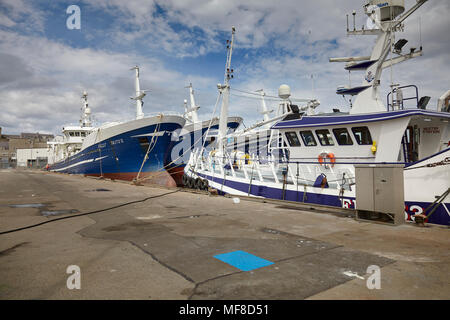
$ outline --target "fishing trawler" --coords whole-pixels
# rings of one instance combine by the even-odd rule
[[[172,152],[168,153],[165,162],[166,169],[179,186],[187,185],[187,181],[183,180],[184,172],[184,168],[189,159],[192,150],[203,147],[208,148],[216,140],[219,121],[219,117],[212,117],[211,119],[202,121],[200,120],[197,112],[200,107],[195,104],[194,91],[191,83],[187,88],[189,88],[190,102],[190,108],[187,104],[187,100],[184,100],[184,104],[186,124],[178,135],[173,136],[174,140],[171,146]],[[227,124],[227,133],[232,133],[239,127],[242,122],[242,118],[236,116],[232,117],[228,117]]]
[[[81,150],[83,139],[93,130],[91,118],[91,110],[88,104],[88,93],[84,90],[82,97],[81,117],[78,125],[67,125],[62,128],[62,135],[57,136],[52,140],[47,142],[49,152],[47,169],[51,165],[59,162]]]
[[[364,7],[365,12],[376,27],[371,29],[351,30],[347,27],[348,35],[376,35],[377,39],[371,55],[367,57],[350,57],[329,59],[333,62],[347,62],[346,69],[363,71],[365,75],[362,84],[356,87],[338,87],[336,94],[356,97],[349,113],[334,112],[330,114],[313,115],[298,111],[271,126],[271,141],[268,146],[268,161],[264,163],[256,157],[249,155],[245,162],[236,163],[224,146],[230,137],[219,126],[219,136],[224,138],[218,141],[218,149],[206,155],[202,149],[194,150],[184,172],[191,179],[198,179],[223,193],[285,200],[349,208],[356,208],[355,166],[366,165],[390,164],[403,166],[405,212],[405,220],[413,221],[425,212],[428,223],[450,225],[450,166],[450,110],[448,104],[450,90],[439,98],[437,111],[425,109],[431,97],[424,96],[419,99],[418,88],[413,85],[403,86],[392,84],[385,106],[380,96],[380,79],[383,70],[399,63],[422,55],[422,49],[411,48],[408,53],[402,53],[402,48],[408,41],[401,39],[394,43],[394,33],[403,29],[403,21],[427,1],[421,0],[405,12],[404,1],[382,1],[370,0]],[[284,85],[279,88],[280,104],[287,108],[291,105],[289,87]],[[230,91],[227,80],[222,88],[224,96]],[[227,116],[227,105],[222,110],[221,116]],[[413,93],[407,96],[408,89]]]
[[[247,128],[236,131],[232,135],[227,134],[228,139],[226,147],[226,151],[233,159],[233,163],[238,164],[248,162],[248,158],[257,158],[259,162],[267,162],[267,152],[271,143],[275,142],[271,138],[271,127],[273,123],[279,120],[289,118],[292,114],[294,117],[296,113],[303,111],[309,114],[314,114],[314,110],[321,104],[317,99],[295,99],[296,103],[303,103],[303,105],[295,104],[279,104],[274,117],[269,116],[274,110],[269,110],[265,101],[266,94],[262,88],[254,92],[238,91],[249,94],[259,93],[261,100],[261,110],[260,112],[263,116],[263,120]],[[279,152],[273,155],[278,158],[283,154]]]
[[[91,127],[90,110],[87,103],[87,94],[83,94],[83,113],[80,127],[63,127],[63,138],[49,143],[49,147],[55,152],[49,164],[48,170],[56,172],[94,176],[123,180],[145,181],[168,186],[177,185],[164,168],[164,159],[171,150],[172,134],[183,127],[186,121],[181,115],[165,113],[147,117],[144,116],[143,107],[143,99],[146,94],[144,90],[140,90],[139,73],[139,67],[135,66],[130,70],[135,70],[135,83],[136,95],[130,99],[136,100],[136,118],[130,121],[106,123],[96,128]]]

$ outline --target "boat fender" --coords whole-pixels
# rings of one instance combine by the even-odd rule
[[[328,188],[329,188],[326,175],[322,173],[316,179],[313,185],[313,187]]]
[[[373,155],[374,153],[374,156],[377,150],[376,141],[373,141],[373,146],[372,144],[371,151]]]
[[[182,178],[182,182],[184,186],[187,186],[187,183],[189,178],[184,174],[183,174]]]
[[[206,179],[205,179],[201,182],[203,182],[202,185],[202,189],[204,190],[208,190],[209,185],[209,181]]]
[[[200,191],[203,185],[202,179],[201,178],[197,178],[194,180],[193,187],[195,189],[200,189]]]
[[[241,156],[241,164],[243,159],[244,163],[245,164],[252,164],[250,159],[251,159],[250,155],[249,154],[245,154]]]

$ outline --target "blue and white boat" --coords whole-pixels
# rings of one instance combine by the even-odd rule
[[[404,216],[407,221],[414,221],[416,216],[425,214],[427,222],[450,226],[450,110],[448,105],[450,91],[446,92],[438,101],[437,111],[425,109],[430,97],[419,98],[417,86],[392,85],[385,106],[379,94],[381,74],[383,70],[403,61],[422,55],[422,49],[411,48],[407,54],[401,54],[401,48],[406,41],[393,42],[393,34],[400,29],[402,22],[427,1],[419,1],[402,15],[405,10],[403,1],[384,1],[370,0],[364,7],[366,13],[377,28],[348,31],[352,35],[376,35],[377,39],[371,55],[367,57],[351,57],[330,59],[331,62],[348,62],[347,71],[352,65],[355,70],[361,70],[365,73],[363,84],[354,88],[349,87],[337,89],[337,94],[357,96],[349,113],[337,112],[315,115],[297,109],[271,127],[271,137],[266,152],[267,156],[265,161],[254,154],[247,154],[244,161],[237,161],[224,146],[233,136],[225,136],[217,150],[206,155],[202,149],[194,150],[184,173],[191,178],[203,180],[211,187],[228,194],[277,199],[357,209],[355,165],[369,165],[390,164],[403,166],[405,211]],[[284,109],[291,109],[289,86],[283,85],[278,90]],[[396,56],[388,59],[391,49]],[[229,87],[227,82],[224,87],[225,94]],[[226,107],[221,115],[226,116]],[[408,90],[413,92],[407,96]]]
[[[53,155],[49,162],[49,171],[102,177],[114,179],[144,181],[170,186],[177,185],[164,168],[164,160],[170,152],[173,133],[184,126],[185,120],[181,115],[162,113],[153,116],[145,117],[142,108],[143,104],[142,100],[145,95],[145,90],[140,90],[139,77],[139,69],[136,65],[133,69],[136,73],[136,96],[132,98],[136,103],[136,119],[129,121],[107,123],[96,128],[91,127],[90,115],[91,111],[87,103],[87,94],[83,95],[84,102],[82,107],[83,115],[79,126],[67,126],[63,128],[63,137],[59,137],[48,144],[53,151]]]
[[[184,107],[185,111],[184,116],[186,123],[182,130],[178,134],[173,136],[174,140],[170,148],[171,152],[166,155],[165,162],[166,169],[175,181],[178,186],[182,186],[186,183],[183,182],[184,168],[189,159],[192,150],[203,147],[208,148],[217,139],[217,132],[219,125],[219,117],[213,117],[208,120],[199,121],[198,111],[200,107],[195,102],[193,84],[189,84],[190,106],[189,108],[187,104],[187,100],[184,100]],[[227,121],[228,133],[233,133],[239,127],[242,122],[242,117],[230,116]]]

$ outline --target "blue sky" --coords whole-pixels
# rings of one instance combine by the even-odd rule
[[[339,1],[325,0],[309,1],[281,0],[277,2],[260,0],[237,1],[199,0],[168,0],[164,1],[122,0],[44,1],[1,0],[0,8],[0,125],[5,133],[12,133],[36,131],[58,134],[65,123],[77,123],[80,115],[81,91],[88,90],[90,103],[97,123],[133,118],[134,113],[133,104],[129,98],[133,93],[133,73],[129,69],[136,64],[141,67],[141,87],[150,91],[145,99],[144,112],[182,111],[183,100],[188,98],[187,85],[192,81],[203,120],[210,117],[217,95],[216,83],[223,81],[226,45],[232,25],[236,27],[236,39],[232,62],[235,72],[232,88],[254,91],[262,88],[270,95],[276,95],[277,89],[283,83],[290,85],[295,98],[315,98],[322,101],[318,111],[326,112],[337,107],[344,111],[349,108],[342,97],[335,94],[336,86],[348,83],[348,75],[341,64],[330,64],[327,59],[334,56],[369,55],[374,37],[347,37],[345,31],[345,14],[357,9],[357,26],[365,24],[366,18],[362,11],[362,0]],[[394,67],[394,81],[404,84],[417,83],[421,95],[431,95],[430,108],[435,108],[436,99],[448,89],[449,35],[450,26],[447,18],[450,6],[447,0],[430,0],[412,17],[407,20],[405,33],[401,35],[409,40],[408,46],[419,46],[418,22],[421,18],[424,56]],[[243,116],[247,126],[262,118],[258,112],[259,100],[231,96],[230,114]],[[79,5],[81,12],[81,30],[66,29],[66,8],[71,5]],[[359,83],[363,76],[355,72],[352,76],[352,83]],[[386,92],[390,79],[386,72],[382,80]],[[410,7],[416,1],[406,0],[406,6]],[[276,108],[276,101],[268,101],[270,107]],[[312,88],[311,74],[314,78],[314,92]]]

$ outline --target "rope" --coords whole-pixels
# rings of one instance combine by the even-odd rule
[[[0,231],[0,235],[6,234],[23,230],[32,228],[49,223],[56,221],[73,218],[102,212],[118,208],[132,204],[142,202],[144,202],[150,199],[161,197],[181,191],[178,189],[175,191],[173,191],[158,195],[147,197],[143,199],[139,200],[132,201],[107,208],[79,214],[68,216],[53,219],[32,225],[27,226],[14,229],[1,232]]]
[[[433,207],[433,208],[429,214],[427,214],[426,218],[428,219],[435,211],[440,205],[445,198],[447,197],[450,192],[450,188],[449,188],[427,208],[423,211],[426,212],[431,208]]]
[[[148,154],[153,150],[156,145],[158,139],[157,137],[155,142],[154,140],[158,131],[159,133],[160,123],[159,123],[155,126],[155,130],[152,137],[151,142],[150,142],[146,153],[141,164],[140,170],[139,170],[137,175],[135,179],[137,181],[142,170],[144,164],[148,158]]]
[[[168,167],[173,164],[179,159],[184,156],[187,152],[191,151],[191,148],[188,148],[178,157],[162,167],[146,177],[139,179],[138,178],[134,181],[139,182],[141,182],[152,178],[160,174],[164,173],[163,171]],[[217,98],[213,113],[209,123],[207,131],[205,135],[206,137],[209,132],[211,126],[214,119],[214,117],[217,107],[221,94],[222,93],[220,93]],[[198,142],[203,138],[203,134],[201,137],[194,142],[194,146]],[[206,138],[202,146],[202,151],[206,142]]]
[[[243,90],[232,88],[230,88],[231,90],[252,95],[255,95],[261,98],[261,94],[253,92]],[[274,99],[265,99],[267,100],[271,100],[282,101],[282,99],[280,97],[268,95],[264,95],[263,97],[265,98],[267,97],[272,98],[276,98]],[[298,101],[305,102],[311,101],[311,99],[301,99],[291,98],[290,100],[294,101]],[[250,98],[249,96],[248,98]]]

